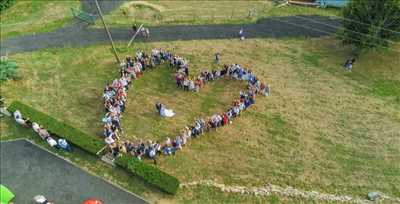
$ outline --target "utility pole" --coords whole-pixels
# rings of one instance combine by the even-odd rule
[[[102,13],[99,5],[97,0],[95,0],[96,6],[101,20],[103,24],[109,39],[112,46],[115,57],[119,65],[121,62],[119,58],[118,54],[115,48],[114,43],[112,39],[111,33],[110,32],[104,21]]]

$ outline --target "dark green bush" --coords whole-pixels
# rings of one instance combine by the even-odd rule
[[[126,170],[143,179],[147,182],[170,194],[176,194],[179,187],[179,181],[174,177],[163,172],[156,168],[141,161],[136,158],[131,156],[124,155],[117,158],[115,161],[116,164],[126,169]]]
[[[12,112],[19,110],[22,114],[24,118],[29,118],[31,122],[35,122],[44,127],[52,133],[60,137],[64,138],[76,146],[90,153],[95,154],[104,147],[104,142],[88,135],[77,129],[45,114],[33,108],[18,101],[14,101],[8,108],[9,111]]]
[[[13,5],[16,1],[14,0],[0,0],[0,12],[6,11],[5,10]]]
[[[0,62],[0,82],[7,81],[5,80],[11,79],[15,79],[17,74],[17,66],[16,62],[10,60],[5,57],[1,57]]]

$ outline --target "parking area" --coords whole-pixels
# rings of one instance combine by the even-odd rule
[[[26,140],[18,140],[14,141],[0,142],[0,183],[8,187],[16,195],[14,203],[18,204],[20,203],[29,204],[34,203],[32,199],[35,195],[41,194],[46,196],[49,200],[53,201],[57,204],[79,204],[88,198],[96,198],[101,200],[106,204],[141,204],[147,202],[136,196],[120,188],[109,183],[102,179],[92,175],[47,151],[37,146]]]

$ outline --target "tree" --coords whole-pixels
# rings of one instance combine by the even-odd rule
[[[11,7],[15,2],[15,0],[0,0],[0,13],[4,12],[7,8]]]
[[[384,46],[386,47],[390,45],[391,40],[396,40],[400,39],[400,0],[351,0],[347,6],[343,10],[343,41],[345,43],[352,44],[361,49],[370,49]]]

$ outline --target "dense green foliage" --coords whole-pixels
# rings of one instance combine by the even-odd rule
[[[13,112],[19,110],[25,118],[29,118],[31,122],[32,121],[36,122],[47,129],[53,134],[60,137],[64,138],[69,141],[73,144],[92,154],[96,154],[104,145],[102,141],[87,135],[81,131],[60,121],[45,114],[29,106],[18,101],[15,101],[9,106],[8,111]]]
[[[0,0],[0,12],[2,12],[13,5],[15,2],[15,0]]]
[[[17,66],[16,62],[11,61],[6,58],[7,57],[2,57],[0,61],[0,82],[10,79],[12,79],[16,77],[17,70]]]
[[[149,183],[170,194],[176,194],[179,187],[179,181],[174,177],[165,173],[154,167],[150,165],[148,165],[132,156],[124,155],[116,159],[116,164],[126,169],[130,172],[139,177],[143,179]]]
[[[344,29],[343,34],[343,41],[346,43],[353,44],[359,48],[374,48],[384,46],[389,46],[390,44],[388,40],[400,39],[400,0],[352,0],[343,10],[343,16],[345,20],[343,22]]]

